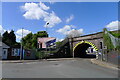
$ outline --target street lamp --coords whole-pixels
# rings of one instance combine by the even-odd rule
[[[46,33],[49,34],[47,32],[47,28],[49,24],[49,22],[47,22],[46,25]],[[47,43],[46,45],[46,51],[45,58],[46,60],[47,50]]]

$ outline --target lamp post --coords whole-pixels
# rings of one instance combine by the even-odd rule
[[[47,28],[49,24],[49,22],[47,22],[46,25],[46,33],[49,34],[47,32]],[[46,60],[47,50],[47,43],[46,45],[46,51],[45,58]]]

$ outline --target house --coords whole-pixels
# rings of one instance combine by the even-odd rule
[[[0,59],[8,59],[8,50],[10,47],[1,41],[0,42]]]
[[[0,35],[0,59],[7,59],[8,57],[8,50],[10,47],[4,43],[2,41],[2,37]]]
[[[19,44],[18,43],[12,46],[9,46],[2,42],[2,37],[0,35],[0,59],[10,59],[15,60],[16,59],[20,59],[20,57],[21,45]]]
[[[8,50],[10,47],[4,43],[2,41],[2,59],[8,59]]]
[[[18,45],[10,46],[10,48],[8,50],[8,59],[13,60],[19,60],[20,59],[21,47],[19,43]]]
[[[52,44],[56,42],[56,38],[52,37],[39,38],[39,36],[37,40],[39,50],[41,48],[47,48]]]

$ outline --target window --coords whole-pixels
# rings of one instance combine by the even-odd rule
[[[6,51],[4,51],[4,56],[6,53]]]
[[[15,48],[17,49],[12,49],[12,56],[18,56],[20,51],[20,49]]]

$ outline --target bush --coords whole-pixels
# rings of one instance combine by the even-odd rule
[[[37,59],[41,59],[49,57],[48,52],[44,51],[37,51],[36,53],[36,57]]]

